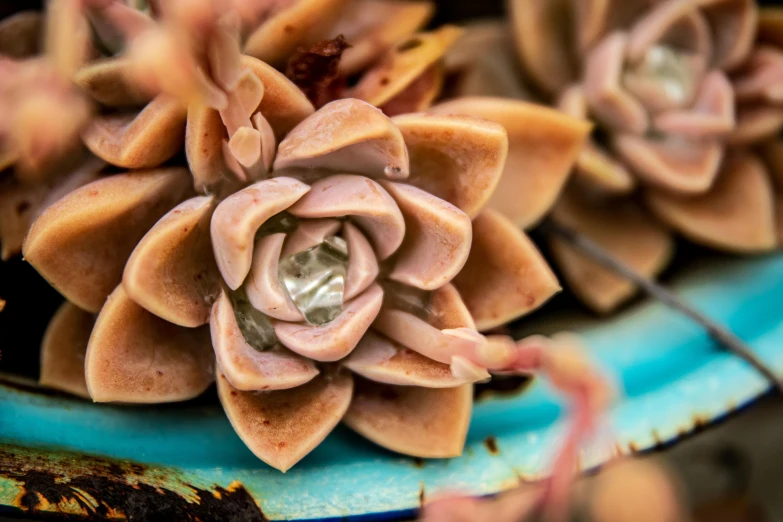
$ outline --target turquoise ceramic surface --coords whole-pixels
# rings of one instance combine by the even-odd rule
[[[384,451],[341,427],[290,472],[282,474],[257,461],[236,436],[218,405],[183,405],[159,407],[117,407],[92,404],[60,396],[46,395],[11,385],[0,387],[0,503],[10,509],[58,511],[95,517],[120,513],[136,519],[173,519],[185,515],[202,520],[300,520],[339,518],[384,519],[411,513],[426,496],[447,489],[486,494],[506,489],[523,480],[544,474],[555,444],[563,430],[558,403],[544,382],[537,381],[522,394],[486,397],[476,404],[464,456],[451,460],[423,462]],[[675,438],[752,400],[768,388],[766,383],[741,361],[719,350],[698,327],[657,303],[645,302],[605,322],[560,321],[558,328],[580,331],[605,370],[616,377],[623,394],[609,414],[615,442],[584,452],[582,467],[596,465],[615,451],[641,450]],[[783,255],[749,260],[713,261],[676,279],[675,286],[682,297],[745,339],[761,357],[779,371],[783,371]],[[538,330],[552,329],[552,325],[537,321],[526,326]]]

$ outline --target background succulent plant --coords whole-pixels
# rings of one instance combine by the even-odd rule
[[[455,98],[443,104],[476,115],[477,95],[544,100],[573,117],[591,120],[595,126],[590,143],[579,152],[573,175],[565,171],[551,192],[551,218],[590,237],[619,260],[646,277],[657,277],[670,262],[675,248],[672,230],[695,242],[722,250],[745,253],[769,251],[777,246],[772,184],[759,158],[743,142],[749,116],[758,105],[749,94],[735,96],[737,78],[746,78],[756,31],[757,7],[749,1],[586,2],[578,8],[567,3],[520,0],[509,2],[510,30],[491,22],[469,27],[463,42],[458,41],[446,61],[457,80]],[[551,255],[571,290],[592,309],[605,313],[615,309],[635,293],[634,285],[615,275],[558,238],[549,239]],[[774,109],[763,112],[768,132],[774,132]],[[522,67],[519,76],[513,75],[513,45]],[[490,56],[477,50],[491,45],[503,51]],[[480,103],[509,104],[495,98]],[[510,131],[510,148],[515,143]],[[494,120],[507,125],[501,117]]]

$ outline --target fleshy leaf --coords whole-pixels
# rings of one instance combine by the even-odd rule
[[[735,252],[756,252],[769,250],[777,246],[774,209],[773,188],[764,166],[755,155],[740,152],[727,156],[711,191],[705,194],[694,196],[678,195],[657,191],[647,191],[646,203],[658,217],[676,230],[695,242],[719,249]]]
[[[151,403],[171,402],[191,399],[201,394],[214,381],[214,357],[207,326],[192,329],[180,327],[159,318],[143,309],[129,298],[120,285],[108,299],[97,319],[88,345],[85,364],[85,372],[88,390],[93,401],[100,402]]]
[[[488,330],[522,316],[537,308],[560,290],[560,285],[546,262],[531,240],[502,215],[492,210],[486,210],[473,221],[473,244],[465,268],[454,278],[454,283],[473,317],[479,330]]]
[[[277,233],[259,237],[253,248],[253,259],[250,273],[246,282],[245,287],[249,300],[256,309],[270,317],[286,321],[301,322],[304,318],[282,285],[278,276],[278,266],[286,234]]]
[[[130,64],[128,58],[120,57],[118,58],[109,58],[95,61],[80,69],[74,77],[74,82],[84,90],[97,102],[108,107],[136,107],[143,106],[153,98],[129,82]]]
[[[582,147],[590,131],[590,123],[563,115],[556,110],[529,103],[490,97],[474,97],[454,100],[437,105],[430,110],[438,114],[465,114],[494,121],[503,125],[508,134],[508,156],[502,176],[486,207],[502,213],[519,227],[528,228],[540,220],[552,206],[563,188]]]
[[[378,177],[405,178],[409,173],[408,155],[401,133],[389,118],[378,109],[360,100],[347,99],[330,102],[291,131],[280,144],[274,166],[275,170],[293,167],[320,168]]]
[[[627,90],[622,83],[624,62],[628,45],[628,35],[618,32],[607,37],[587,54],[585,65],[585,95],[592,113],[604,124],[611,128],[635,134],[642,134],[647,130],[649,122],[647,112],[641,102]]]
[[[210,321],[211,338],[220,370],[234,388],[245,391],[262,390],[279,390],[292,388],[305,384],[317,376],[319,372],[312,361],[301,357],[278,346],[268,350],[260,350],[248,343],[239,329],[231,301],[224,291],[213,306]]]
[[[589,195],[583,195],[572,189],[565,192],[553,210],[552,219],[585,235],[611,254],[614,258],[644,277],[655,278],[667,265],[673,255],[674,243],[671,234],[634,203],[625,201],[589,201]],[[635,293],[636,287],[631,282],[609,270],[560,239],[553,237],[550,241],[553,256],[568,283],[568,287],[586,304],[596,311],[602,313],[609,313]]]
[[[473,219],[488,201],[499,183],[508,152],[508,137],[502,125],[476,118],[460,116],[443,116],[420,114],[411,114],[392,118],[402,133],[409,153],[411,174],[408,182],[454,205]]]
[[[341,313],[332,321],[322,326],[314,326],[302,323],[293,323],[276,320],[272,321],[278,338],[282,344],[291,350],[310,359],[329,362],[338,360],[348,355],[356,346],[367,331],[380,310],[383,298],[383,292],[380,286],[374,285],[357,297],[345,304]]]
[[[0,55],[19,59],[36,55],[40,52],[42,31],[44,19],[41,13],[36,11],[22,11],[0,20]]]
[[[145,235],[133,251],[124,270],[123,285],[129,296],[137,303],[152,313],[172,323],[186,327],[195,327],[208,323],[211,305],[219,291],[219,274],[214,259],[210,238],[210,220],[216,204],[213,197],[202,196],[187,200],[170,211]]]
[[[361,376],[376,382],[400,386],[418,386],[430,388],[449,388],[473,382],[473,380],[461,378],[454,376],[449,365],[432,360],[391,340],[370,330],[364,337],[357,347],[345,361],[344,366]]]
[[[83,398],[90,398],[85,380],[85,355],[88,343],[95,321],[95,316],[78,308],[69,302],[65,302],[57,311],[48,326],[43,339],[41,351],[41,361],[40,384],[47,387],[62,390]]]
[[[155,167],[169,159],[181,149],[184,139],[184,126],[186,119],[186,108],[176,99],[160,94],[138,114],[124,114],[99,116],[95,117],[82,134],[85,145],[97,156],[114,165],[131,169]]]
[[[186,169],[172,168],[114,175],[91,183],[69,194],[46,209],[34,223],[25,241],[23,252],[26,259],[61,293],[70,301],[88,311],[99,312],[106,298],[120,282],[127,259],[140,240],[156,221],[188,194],[190,183]]]
[[[455,206],[414,186],[390,182],[382,182],[385,188],[395,200],[405,219],[405,236],[394,260],[393,267],[388,277],[396,281],[426,290],[434,290],[449,282],[463,267],[470,251],[472,230],[470,218]]]
[[[379,63],[366,72],[351,93],[353,97],[363,100],[378,107],[382,107],[399,95],[441,59],[447,50],[461,34],[462,30],[454,26],[446,25],[434,31],[415,34],[400,42],[381,59]]]
[[[437,389],[407,386],[393,386],[357,379],[353,399],[344,420],[349,427],[371,441],[389,450],[408,455],[426,458],[446,458],[460,456],[463,450],[472,408],[472,385],[465,385],[449,388]]]
[[[573,54],[574,45],[570,37],[573,33],[564,14],[570,10],[570,2],[563,0],[511,0],[509,4],[511,22],[519,55],[526,70],[539,87],[550,94],[559,91],[575,79],[577,71]]]
[[[433,2],[419,0],[400,2],[396,0],[352,0],[332,30],[334,36],[342,34],[353,47],[346,50],[340,63],[340,72],[346,76],[352,76],[378,60],[388,48],[424,26],[434,12]]]
[[[358,228],[350,222],[346,222],[343,226],[343,237],[348,245],[348,264],[345,288],[345,299],[349,300],[358,295],[371,285],[379,275],[379,267],[376,256],[368,240]]]
[[[723,156],[723,147],[716,141],[700,141],[679,137],[648,138],[627,134],[615,135],[613,142],[613,147],[621,158],[626,162],[641,179],[649,184],[677,193],[700,193],[709,190],[715,178]]]
[[[232,290],[236,290],[245,279],[251,267],[253,252],[252,246],[254,242],[256,231],[271,217],[287,209],[309,191],[310,187],[291,178],[281,177],[256,183],[228,197],[219,204],[213,215],[211,225],[211,235],[213,248],[218,267],[226,283]]]
[[[381,185],[371,179],[360,176],[340,174],[329,176],[313,183],[310,192],[302,197],[290,210],[291,214],[300,218],[329,218],[349,216],[370,238],[380,259],[385,259],[395,252],[402,244],[405,234],[405,221],[394,199]]]
[[[264,392],[245,392],[235,389],[223,375],[219,374],[217,378],[218,395],[230,422],[239,437],[257,457],[276,469],[285,472],[321,443],[343,417],[351,401],[353,390],[353,379],[348,371],[333,375],[322,375],[303,385],[287,390]]]
[[[254,30],[246,39],[243,52],[264,62],[281,67],[300,45],[308,45],[323,39],[349,3],[349,0],[300,0],[295,2],[287,2]]]

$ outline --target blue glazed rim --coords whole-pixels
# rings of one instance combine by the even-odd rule
[[[17,513],[21,492],[25,491],[25,472],[56,472],[64,482],[91,471],[92,464],[121,471],[121,481],[151,485],[182,496],[189,507],[199,503],[193,491],[222,492],[226,500],[240,487],[270,520],[385,520],[413,516],[423,499],[448,489],[477,494],[491,494],[545,475],[548,461],[562,433],[561,406],[545,382],[537,380],[523,394],[490,396],[477,402],[463,457],[444,461],[421,461],[383,451],[344,428],[339,428],[321,446],[285,475],[263,465],[242,445],[218,407],[195,403],[154,408],[93,405],[69,398],[32,393],[9,386],[0,386],[0,487],[0,504]],[[580,457],[583,469],[598,465],[614,454],[640,451],[670,442],[745,405],[768,389],[767,383],[743,362],[720,350],[700,328],[658,303],[644,302],[609,320],[576,322],[571,318],[532,321],[536,332],[565,328],[579,331],[606,372],[616,377],[623,395],[608,415],[615,443],[589,446]],[[683,298],[745,339],[759,356],[777,371],[783,373],[783,314],[779,297],[783,288],[783,254],[751,259],[707,261],[679,276],[673,284]],[[48,505],[51,512],[89,513],[89,509],[68,505]],[[10,474],[6,470],[21,462],[30,463]]]

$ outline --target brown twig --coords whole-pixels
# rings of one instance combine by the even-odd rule
[[[729,330],[716,323],[683,301],[671,291],[654,281],[642,276],[615,258],[608,252],[589,238],[577,231],[557,223],[550,219],[541,224],[540,230],[545,234],[559,237],[609,270],[634,283],[646,293],[669,307],[687,316],[704,328],[710,337],[732,353],[744,360],[768,380],[774,387],[783,393],[783,382],[745,343]]]

